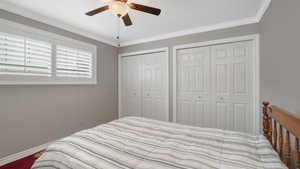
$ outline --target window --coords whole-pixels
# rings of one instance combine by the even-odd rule
[[[3,84],[95,84],[97,81],[96,68],[96,47],[92,45],[50,33],[0,19],[0,85]]]
[[[11,75],[28,75],[47,76],[51,76],[51,54],[52,50],[51,48],[51,44],[24,38],[19,36],[13,36],[15,35],[1,33],[0,36],[0,74]]]
[[[56,60],[56,75],[60,77],[72,77],[91,78],[92,76],[92,53],[90,52],[62,46],[57,46],[57,50],[56,51],[57,55]]]

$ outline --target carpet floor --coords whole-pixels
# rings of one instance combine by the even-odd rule
[[[34,163],[36,159],[37,160],[39,158],[42,153],[43,152],[38,152],[36,153],[26,157],[13,162],[5,165],[4,166],[0,166],[0,169],[30,169]]]

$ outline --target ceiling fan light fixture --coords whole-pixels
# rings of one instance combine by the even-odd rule
[[[111,0],[111,3],[109,4],[93,10],[86,13],[86,15],[90,16],[94,16],[95,15],[106,11],[109,10],[115,15],[122,19],[125,25],[126,26],[130,26],[133,24],[131,19],[128,13],[130,9],[131,9],[142,12],[158,16],[161,12],[161,9],[157,8],[134,3],[128,3],[128,0]]]
[[[114,15],[122,17],[124,16],[128,13],[129,9],[129,8],[126,2],[118,1],[112,1],[110,5],[109,4],[109,9],[111,10]]]

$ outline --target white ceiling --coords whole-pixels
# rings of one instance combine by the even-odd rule
[[[132,27],[126,27],[121,23],[120,31],[121,39],[121,44],[126,45],[158,39],[168,38],[181,35],[206,31],[213,29],[236,26],[245,24],[258,22],[266,9],[270,0],[128,0],[134,2],[159,8],[163,10],[160,16],[156,16],[131,10],[129,13],[134,24]],[[112,44],[116,44],[116,38],[118,30],[119,19],[109,11],[90,17],[85,15],[86,12],[109,3],[109,0],[1,0],[0,4],[0,8],[28,17],[77,33]]]

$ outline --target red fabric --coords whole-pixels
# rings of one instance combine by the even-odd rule
[[[37,158],[34,156],[40,152],[36,153],[27,157],[21,159],[5,165],[0,167],[0,169],[30,169]]]

